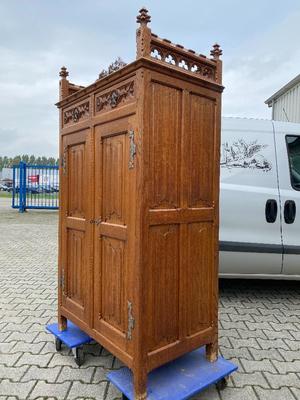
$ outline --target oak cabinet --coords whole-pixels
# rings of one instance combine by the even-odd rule
[[[59,322],[61,330],[66,328],[66,319],[70,319],[130,367],[133,371],[136,399],[146,399],[146,379],[148,371],[205,344],[208,358],[213,362],[217,357],[218,287],[218,231],[220,116],[222,87],[221,82],[221,49],[215,44],[210,59],[153,34],[148,26],[150,19],[146,9],[142,9],[138,17],[139,27],[137,31],[137,60],[83,88],[69,82],[67,69],[62,68],[60,75],[60,156],[61,160],[60,177],[61,182],[59,252]]]

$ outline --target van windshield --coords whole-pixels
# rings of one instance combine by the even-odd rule
[[[290,165],[291,183],[293,188],[296,190],[300,190],[300,136],[286,136],[286,140],[287,144],[289,161]]]

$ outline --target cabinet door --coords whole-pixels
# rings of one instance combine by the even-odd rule
[[[127,349],[127,341],[126,336],[127,326],[128,302],[132,301],[129,286],[129,234],[128,230],[129,216],[129,199],[132,191],[129,180],[129,175],[134,174],[134,170],[129,168],[129,144],[128,119],[123,119],[117,122],[106,124],[96,128],[95,137],[95,252],[94,287],[95,296],[94,311],[94,326],[98,333],[123,350]],[[131,266],[134,260],[130,258]]]
[[[91,179],[91,150],[90,135],[88,130],[87,130],[64,136],[62,143],[63,145],[61,183],[61,264],[60,273],[62,306],[67,311],[84,323],[89,323],[91,307],[90,306],[91,278],[90,272],[93,254],[92,253],[93,237],[92,226],[90,223],[92,216],[92,206],[93,202],[91,199],[92,190]]]

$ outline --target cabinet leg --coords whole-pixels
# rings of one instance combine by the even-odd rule
[[[138,371],[134,372],[134,386],[135,400],[146,400],[147,398],[147,388],[146,390],[147,382],[147,373],[141,372],[142,371]]]
[[[63,317],[65,316],[59,315],[58,318],[58,325],[59,331],[63,331],[67,329],[67,318]]]
[[[217,341],[206,345],[206,359],[210,362],[214,362],[217,360],[218,356],[218,343]]]

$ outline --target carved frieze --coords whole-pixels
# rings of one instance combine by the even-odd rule
[[[65,125],[71,122],[76,123],[80,121],[81,119],[86,118],[89,116],[90,112],[89,100],[85,102],[80,104],[72,108],[65,111],[64,114],[64,123]]]
[[[216,76],[215,73],[216,69],[206,64],[188,57],[184,57],[179,53],[174,50],[171,51],[158,46],[151,46],[151,57],[158,60],[169,64],[173,66],[179,67],[185,70],[202,76],[208,79],[212,80],[216,80]],[[190,53],[195,53],[191,50],[189,50]],[[181,47],[178,44],[177,47]]]
[[[129,101],[133,98],[134,94],[134,81],[131,81],[109,92],[96,97],[96,112],[100,112],[104,110],[114,109],[119,105],[125,103]]]

